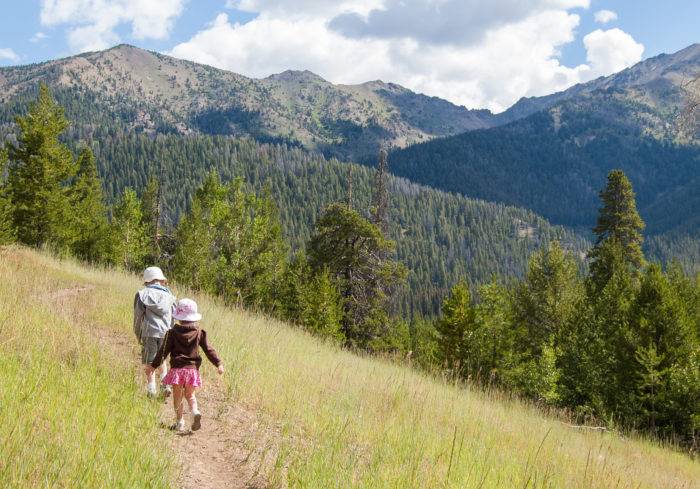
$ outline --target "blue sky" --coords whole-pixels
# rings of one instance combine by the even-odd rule
[[[563,50],[563,58],[567,64],[581,63],[585,61],[585,50],[580,42],[580,36],[596,28],[593,14],[598,10],[607,9],[618,13],[618,19],[614,24],[645,45],[644,58],[650,57],[663,53],[672,53],[692,44],[700,42],[700,0],[599,0],[592,2],[591,8],[586,12],[581,14],[581,23],[578,42],[573,42]]]
[[[522,96],[547,94],[598,76],[610,74],[643,59],[664,52],[674,52],[700,40],[700,0],[489,0],[332,0],[5,0],[0,38],[0,66],[38,62],[124,42],[257,77],[289,69],[309,69],[336,83],[358,83],[374,79],[397,82],[419,92],[436,95],[467,106],[502,110]]]

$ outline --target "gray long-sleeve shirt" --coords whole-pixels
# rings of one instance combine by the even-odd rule
[[[135,336],[140,342],[142,338],[150,337],[163,338],[165,334],[172,326],[173,321],[172,316],[172,311],[176,299],[169,289],[160,285],[148,285],[142,289],[135,295],[134,302],[134,322],[133,327]]]

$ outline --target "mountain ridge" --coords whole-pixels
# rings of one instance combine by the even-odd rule
[[[77,91],[122,112],[147,111],[152,122],[157,120],[183,133],[191,132],[240,135],[291,141],[344,159],[355,159],[375,153],[383,143],[401,147],[438,137],[490,126],[496,121],[490,112],[481,110],[472,111],[439,98],[418,94],[396,84],[373,81],[355,85],[335,85],[307,70],[289,70],[260,79],[249,78],[239,74],[122,44],[106,50],[86,53],[32,65],[0,68],[0,103],[6,103],[32,90],[38,81],[45,81],[53,90],[67,89]]]
[[[696,68],[700,62],[700,43],[695,43],[674,53],[663,53],[643,60],[630,67],[607,76],[602,76],[590,81],[576,84],[562,91],[539,97],[523,97],[501,114],[496,115],[500,123],[505,123],[526,117],[538,111],[547,109],[561,101],[598,90],[610,89],[623,84],[631,88],[636,88],[649,83],[658,82],[675,64],[676,72],[670,72],[672,79],[667,81],[675,81],[678,85],[679,79],[674,76],[682,65],[694,60]],[[688,73],[684,80],[690,80],[698,74],[697,70],[692,73]],[[649,76],[652,72],[656,73],[658,69],[663,69],[662,76]]]

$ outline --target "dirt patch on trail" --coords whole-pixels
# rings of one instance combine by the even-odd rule
[[[265,477],[276,461],[279,435],[276,431],[263,423],[257,413],[233,400],[223,379],[212,376],[203,377],[203,387],[196,392],[202,415],[202,428],[198,431],[178,434],[170,432],[167,427],[173,423],[173,410],[171,398],[161,402],[159,406],[162,430],[167,430],[166,437],[170,437],[172,449],[177,458],[176,467],[180,470],[179,485],[182,489],[259,489],[273,487]],[[93,285],[83,285],[43,293],[42,300],[58,314],[68,316],[77,326],[81,324],[88,328],[92,337],[108,352],[121,359],[130,358],[134,363],[135,382],[142,384],[143,380],[138,348],[134,339],[126,333],[114,331],[100,324],[88,324],[88,319],[75,300],[79,294],[94,289]],[[192,419],[185,404],[186,420]]]
[[[274,432],[260,425],[255,414],[239,405],[226,402],[223,391],[213,380],[208,382],[204,379],[205,384],[197,395],[201,410],[203,414],[201,431],[175,435],[173,443],[183,469],[181,483],[182,489],[211,488],[256,489],[270,487],[264,475],[267,468],[275,461],[275,436]],[[164,424],[172,423],[173,417],[172,408],[169,403],[163,408]]]
[[[81,293],[94,289],[94,285],[83,285],[81,286],[76,286],[68,288],[61,289],[50,292],[43,296],[46,301],[55,303],[67,298],[73,297]]]

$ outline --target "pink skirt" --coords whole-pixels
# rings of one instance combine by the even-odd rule
[[[189,385],[197,387],[201,387],[201,378],[197,368],[171,368],[161,382],[166,385]]]

